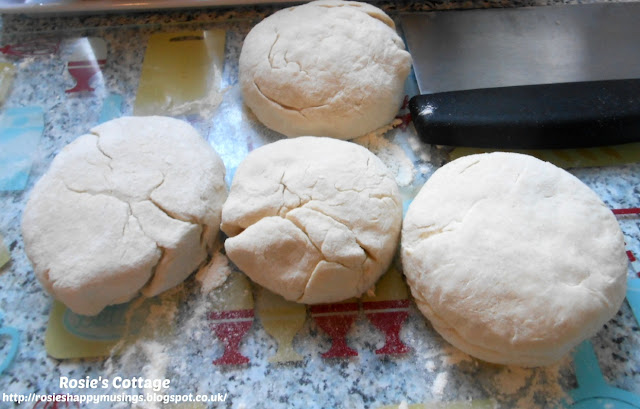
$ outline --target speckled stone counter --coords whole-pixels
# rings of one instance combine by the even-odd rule
[[[376,408],[387,405],[438,403],[462,402],[470,407],[482,404],[510,408],[555,408],[577,384],[571,355],[552,367],[529,369],[490,365],[473,359],[444,342],[410,301],[399,335],[409,352],[386,355],[375,352],[385,344],[384,334],[371,323],[360,300],[352,327],[346,336],[349,347],[358,354],[347,358],[323,358],[332,341],[309,312],[292,342],[301,360],[284,363],[269,362],[278,347],[257,313],[238,348],[248,362],[236,365],[215,365],[225,346],[212,330],[210,313],[225,295],[219,291],[203,294],[192,279],[161,297],[146,319],[146,327],[158,325],[164,328],[134,342],[119,345],[110,357],[62,360],[49,357],[43,344],[53,301],[36,280],[24,250],[20,229],[21,214],[32,186],[46,170],[57,151],[99,122],[109,108],[109,115],[131,115],[148,38],[156,32],[214,29],[226,30],[225,60],[220,87],[224,92],[221,104],[203,116],[184,115],[221,154],[230,175],[249,150],[281,137],[260,125],[242,104],[237,84],[237,63],[244,36],[261,19],[284,5],[266,5],[126,14],[55,16],[2,15],[0,40],[5,60],[17,67],[13,84],[0,112],[13,107],[42,107],[44,129],[34,154],[34,160],[25,190],[0,192],[0,231],[12,260],[0,270],[0,311],[4,318],[2,325],[19,331],[18,352],[0,376],[0,394],[122,393],[114,388],[69,390],[59,386],[61,376],[75,379],[127,377],[167,378],[172,382],[164,394],[226,394],[226,400],[200,407],[256,408]],[[619,312],[591,341],[606,383],[640,396],[640,329],[626,301]],[[448,160],[446,152],[419,142],[412,127],[400,126],[384,135],[357,140],[380,156],[395,173],[405,199],[409,200],[434,170]],[[640,208],[640,162],[616,166],[569,169],[590,187],[612,208]],[[91,92],[64,92],[75,85],[66,65],[78,40],[87,37],[103,39],[108,51],[99,80],[93,79]],[[552,1],[497,1],[376,2],[395,19],[402,12],[491,7],[546,6]],[[632,215],[618,217],[631,253],[640,254],[640,219]],[[164,407],[158,403],[105,403],[70,406],[88,408]],[[10,354],[11,343],[6,335],[0,339],[0,361]],[[31,403],[15,404],[1,401],[0,407],[44,407]],[[407,82],[408,93],[415,92],[415,83]],[[251,286],[253,298],[259,297],[256,285]],[[125,390],[132,395],[141,391]]]

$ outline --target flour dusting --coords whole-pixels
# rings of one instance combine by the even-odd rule
[[[448,381],[448,372],[441,372],[437,374],[437,375],[433,383],[431,390],[432,394],[436,396],[441,397],[444,395],[444,391],[447,385]]]
[[[416,172],[413,163],[401,147],[391,142],[375,131],[371,133],[353,140],[353,142],[357,143],[373,152],[389,169],[395,177],[396,181],[399,186],[408,186],[413,182]]]
[[[487,394],[501,402],[510,402],[511,407],[524,408],[537,408],[542,404],[546,407],[557,407],[563,399],[567,399],[567,395],[561,384],[560,365],[535,368],[526,368],[511,366],[494,367],[493,374],[482,377],[481,381]],[[541,397],[544,397],[544,403],[540,402]]]
[[[202,324],[207,322],[207,314],[211,308],[211,302],[209,298],[201,294],[195,302],[195,306],[191,312],[187,321],[182,327],[183,333],[187,336],[191,338],[191,341],[198,342],[211,335],[207,325]]]
[[[201,99],[174,105],[170,97],[165,100],[162,109],[167,115],[176,116],[190,114],[196,114],[202,118],[206,119],[211,117],[221,103],[226,89],[219,90],[215,87],[210,87],[206,96]]]
[[[216,288],[220,287],[226,280],[232,270],[231,270],[227,256],[220,251],[218,251],[213,254],[211,261],[196,274],[196,280],[201,283],[201,290],[203,293],[207,293]]]
[[[410,133],[407,138],[407,141],[413,152],[418,153],[418,157],[421,161],[425,162],[429,162],[431,159],[430,149],[430,145],[428,145],[421,141],[414,133]]]
[[[31,56],[29,57],[23,58],[21,62],[18,65],[18,70],[23,71],[27,69],[35,60],[35,57]]]
[[[139,346],[146,362],[142,370],[142,372],[147,379],[165,379],[167,367],[170,361],[170,359],[167,353],[167,348],[162,344],[156,341],[147,341],[140,344]],[[159,409],[163,404],[156,402],[146,402],[139,404],[140,408],[149,409]],[[151,389],[145,389],[143,393],[160,394],[164,394],[164,390],[154,391]]]
[[[425,365],[425,369],[429,372],[433,372],[435,371],[437,366],[433,360],[428,360]]]

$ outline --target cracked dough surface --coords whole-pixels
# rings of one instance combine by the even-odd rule
[[[299,137],[268,144],[251,152],[237,169],[228,198],[223,207],[221,228],[229,237],[224,244],[228,257],[255,282],[293,301],[310,304],[340,301],[360,294],[369,289],[389,266],[397,246],[401,226],[402,208],[397,185],[393,177],[381,161],[367,149],[353,143],[322,137]]]
[[[49,169],[37,183],[31,193],[23,215],[22,228],[26,252],[42,285],[55,297],[79,314],[95,315],[108,305],[126,302],[142,292],[145,296],[154,296],[180,283],[204,262],[215,243],[219,229],[221,207],[227,194],[224,182],[225,168],[219,156],[191,125],[175,119],[163,117],[124,117],[101,124],[65,147],[54,159]]]
[[[568,172],[529,156],[512,153],[494,153],[468,156],[454,161],[437,170],[424,186],[410,206],[403,225],[401,249],[403,268],[418,307],[445,339],[465,352],[488,362],[526,366],[546,365],[557,361],[572,348],[593,335],[617,312],[625,296],[627,265],[623,235],[613,214],[594,192]]]
[[[244,101],[262,123],[268,127],[290,137],[307,135],[326,136],[342,139],[354,139],[389,124],[398,112],[404,96],[404,83],[411,67],[411,58],[401,39],[396,33],[393,20],[378,8],[365,3],[346,1],[329,0],[312,2],[278,11],[255,26],[245,38],[239,61],[239,75]]]

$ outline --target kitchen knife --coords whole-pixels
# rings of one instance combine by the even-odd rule
[[[414,61],[414,71],[421,95],[412,98],[409,107],[418,135],[429,144],[508,149],[572,148],[609,145],[640,141],[640,43],[640,3],[608,3],[504,9],[492,9],[402,14],[401,26]]]

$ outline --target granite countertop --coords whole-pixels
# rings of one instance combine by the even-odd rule
[[[0,333],[0,394],[133,394],[150,392],[143,389],[70,389],[60,386],[60,379],[106,379],[139,377],[171,380],[165,395],[188,394],[226,395],[225,400],[201,406],[176,406],[172,407],[377,408],[387,405],[437,403],[461,402],[469,407],[553,408],[579,385],[571,355],[552,367],[530,369],[490,365],[476,360],[448,345],[431,327],[411,301],[401,305],[404,316],[398,316],[400,342],[394,341],[395,351],[384,353],[386,329],[377,328],[368,309],[376,299],[353,302],[346,335],[349,354],[340,346],[336,357],[325,357],[332,343],[316,311],[279,304],[234,271],[233,280],[220,289],[204,294],[192,280],[146,304],[134,303],[126,307],[138,312],[127,315],[127,308],[113,309],[96,324],[71,314],[56,316],[53,301],[36,280],[24,250],[20,229],[21,214],[32,186],[46,170],[57,151],[104,119],[133,114],[148,42],[156,33],[213,30],[225,30],[224,63],[221,68],[219,100],[206,100],[199,114],[184,111],[175,115],[192,123],[220,153],[231,177],[236,166],[251,149],[281,137],[261,126],[242,104],[237,84],[237,62],[243,39],[254,24],[284,5],[264,5],[100,15],[42,16],[2,15],[0,45],[4,61],[14,73],[12,84],[0,109],[0,123],[30,135],[21,147],[32,164],[9,190],[0,191],[0,232],[12,259],[0,269],[0,325],[14,329]],[[617,315],[590,341],[606,383],[634,394],[640,407],[640,327],[626,301]],[[373,136],[356,141],[374,151],[394,171],[405,201],[409,201],[432,172],[448,160],[448,152],[419,142],[411,125],[402,124],[383,136]],[[640,207],[640,162],[600,167],[574,167],[569,171],[587,184],[613,209]],[[48,355],[45,343],[47,328],[60,319],[71,337],[81,344],[87,339],[115,352],[107,357],[57,359]],[[395,19],[400,12],[496,7],[541,6],[564,3],[558,1],[435,1],[375,2]],[[229,294],[244,298],[243,311],[249,311],[251,325],[236,332],[239,355],[224,362],[225,339],[228,344],[230,335],[220,330],[216,320],[230,303]],[[79,45],[88,43],[100,68],[99,75],[92,74],[87,88],[79,90],[68,63],[77,59]],[[637,214],[618,217],[631,255],[640,255],[640,224]],[[163,407],[158,403],[84,403],[83,408]],[[273,325],[293,331],[289,338],[273,338]],[[277,324],[269,324],[271,307],[279,311]],[[407,93],[415,93],[415,79],[408,79]],[[400,291],[397,302],[409,298]],[[39,407],[32,403],[24,403],[18,407]],[[280,345],[279,362],[273,362]],[[0,407],[13,407],[5,401]]]

